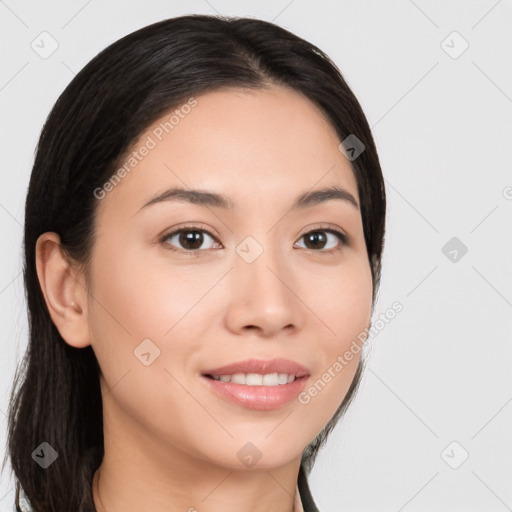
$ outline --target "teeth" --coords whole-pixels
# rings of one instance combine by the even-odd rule
[[[224,382],[231,382],[237,384],[252,386],[273,386],[282,385],[293,382],[295,379],[295,375],[291,374],[281,373],[260,374],[254,373],[235,373],[237,374],[229,375],[213,376],[214,379]]]

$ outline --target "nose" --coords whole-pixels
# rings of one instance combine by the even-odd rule
[[[282,335],[289,335],[301,328],[308,312],[300,295],[300,278],[291,266],[289,262],[285,261],[286,256],[278,253],[278,248],[265,247],[262,253],[253,261],[249,263],[243,256],[235,255],[234,269],[230,272],[231,300],[225,318],[229,330],[240,335],[254,335],[255,330],[260,337],[270,338]]]

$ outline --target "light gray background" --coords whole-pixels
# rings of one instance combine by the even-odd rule
[[[13,371],[26,346],[27,328],[21,266],[23,209],[36,141],[49,109],[77,71],[106,46],[126,34],[155,21],[187,13],[246,15],[273,21],[318,45],[336,62],[363,106],[374,134],[386,180],[389,205],[382,284],[376,312],[385,311],[398,299],[405,309],[371,340],[368,368],[354,404],[321,453],[309,481],[320,511],[512,511],[512,348],[510,342],[512,327],[512,2],[508,1],[288,1],[237,2],[224,0],[192,1],[28,1],[0,0],[0,40],[2,60],[0,70],[0,186],[0,344],[0,412],[2,454],[5,441],[5,416]],[[13,481],[7,468],[0,485],[0,511],[12,511]],[[30,45],[51,48],[49,39],[41,41],[45,30],[58,42],[58,49],[44,60]],[[443,254],[442,248],[454,236],[469,249],[466,254]],[[466,451],[470,457],[455,470],[462,460]]]

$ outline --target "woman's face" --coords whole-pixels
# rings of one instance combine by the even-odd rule
[[[297,458],[330,419],[345,396],[358,365],[359,352],[339,371],[339,362],[359,334],[370,324],[372,283],[359,207],[342,198],[306,201],[294,208],[295,201],[303,194],[334,186],[351,194],[359,206],[356,181],[349,161],[339,149],[339,138],[319,110],[297,92],[277,86],[267,90],[226,90],[206,93],[162,117],[141,136],[124,171],[98,194],[96,233],[91,270],[92,293],[88,305],[90,341],[102,369],[106,428],[120,444],[163,461],[182,456],[229,468],[242,468],[251,458],[262,468],[276,467]],[[204,372],[244,360],[290,360],[307,369],[307,375],[290,384],[275,385],[274,377],[266,377],[267,388],[247,384],[211,380]],[[223,196],[228,207],[217,201],[185,200],[191,190]],[[296,373],[293,367],[278,366],[226,373]],[[146,205],[152,199],[176,187],[186,192]],[[346,233],[346,244],[330,229]],[[317,382],[316,392],[307,392]]]

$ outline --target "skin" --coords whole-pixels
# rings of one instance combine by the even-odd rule
[[[309,442],[320,432],[344,399],[357,367],[359,354],[306,405],[294,400],[279,409],[268,411],[251,410],[217,397],[201,382],[200,371],[249,358],[289,358],[309,368],[309,383],[315,383],[370,323],[372,283],[360,211],[346,201],[332,200],[301,210],[289,211],[295,198],[305,191],[335,185],[348,190],[360,204],[351,164],[338,148],[340,141],[323,114],[307,99],[291,89],[276,86],[256,91],[228,89],[197,96],[198,103],[98,205],[90,283],[61,250],[57,233],[44,233],[36,246],[38,276],[52,319],[66,342],[77,349],[91,344],[100,364],[104,414],[105,457],[94,478],[94,498],[99,512],[166,511],[230,512],[249,509],[254,512],[292,512],[301,454]],[[140,210],[150,198],[174,186],[206,190],[229,196],[235,205],[232,211],[168,200]],[[159,239],[188,223],[210,230],[220,244],[205,233],[198,257],[191,257],[177,236],[160,243]],[[325,242],[308,246],[305,234],[319,223],[333,225],[350,237],[348,246],[329,233]],[[237,254],[236,246],[250,235],[263,247],[263,253],[250,264]],[[160,349],[160,356],[147,367],[132,352],[147,337]],[[241,463],[236,453],[249,441],[261,451],[262,458],[250,468]],[[165,119],[165,115],[143,134],[136,147]]]

